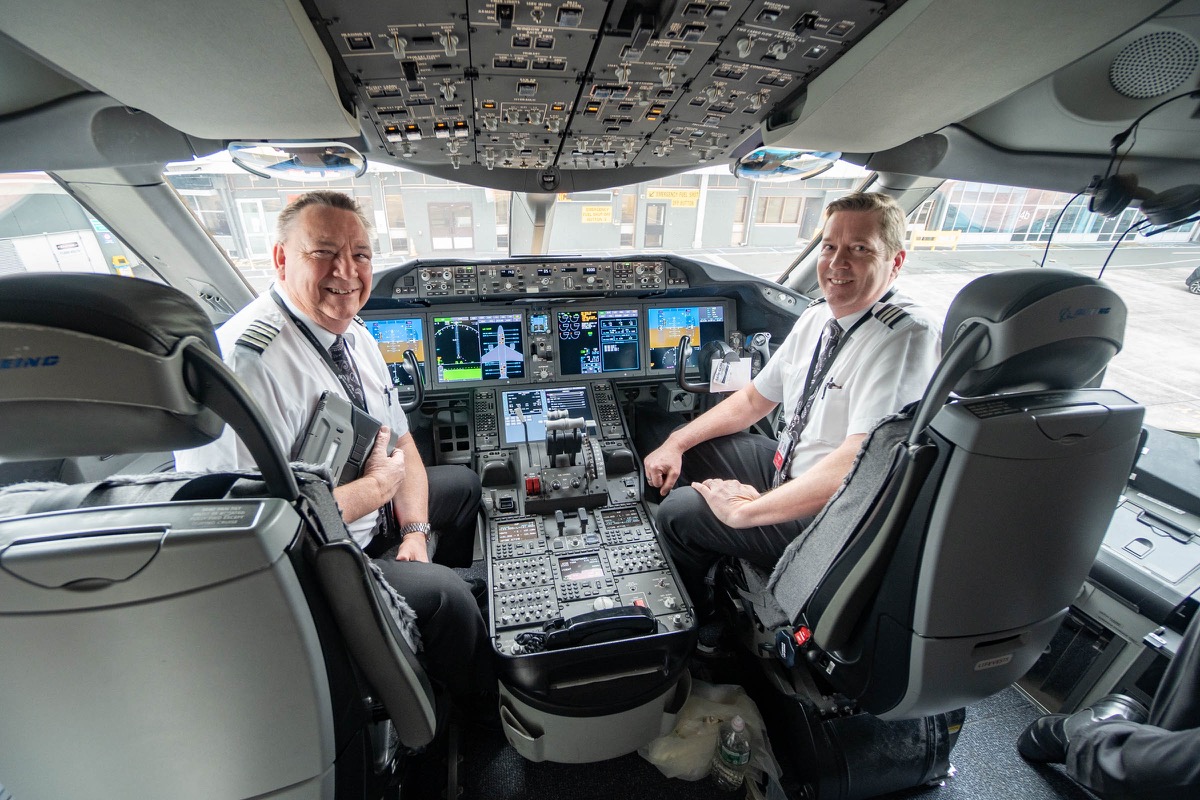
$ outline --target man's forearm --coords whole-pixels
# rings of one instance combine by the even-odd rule
[[[333,496],[341,512],[344,522],[348,524],[377,511],[389,499],[381,493],[379,483],[370,477],[362,477],[337,487],[333,491]]]
[[[400,446],[404,448],[406,468],[404,481],[392,500],[399,524],[428,521],[428,479],[426,471],[411,435],[401,438]]]
[[[865,435],[852,435],[838,447],[801,475],[764,494],[736,511],[735,527],[757,527],[813,517],[821,510],[841,485],[853,464]]]
[[[761,395],[750,385],[732,395],[686,425],[670,434],[665,443],[683,452],[698,444],[718,437],[732,434],[745,429],[768,413],[776,404]]]

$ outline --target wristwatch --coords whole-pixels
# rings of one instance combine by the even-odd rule
[[[431,532],[431,525],[427,522],[410,522],[402,525],[399,529],[399,533],[402,539],[410,534],[417,533],[423,534],[427,544],[429,540]]]

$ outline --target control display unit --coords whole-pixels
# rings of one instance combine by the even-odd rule
[[[502,432],[504,445],[508,446],[521,443],[542,441],[546,438],[547,422],[554,412],[565,412],[567,418],[583,418],[586,428],[595,429],[595,419],[585,386],[545,388],[504,391],[501,395],[501,412],[504,418]]]
[[[421,369],[423,382],[427,382],[425,336],[424,337],[425,323],[423,317],[394,317],[364,318],[365,325],[376,341],[389,371],[393,385],[411,386],[413,382],[412,378],[404,368],[404,351],[412,350]]]
[[[557,337],[556,347],[559,359],[559,374],[565,376],[592,375],[610,377],[640,372],[641,363],[641,320],[639,307],[621,308],[559,308],[554,314]]]
[[[437,381],[442,384],[477,382],[506,382],[525,378],[524,322],[522,313],[498,313],[485,315],[434,315],[432,319],[432,332]]]
[[[725,303],[715,303],[710,305],[670,306],[651,305],[647,309],[649,356],[649,368],[651,372],[674,370],[677,346],[681,337],[687,335],[690,339],[692,353],[687,362],[687,370],[698,370],[697,352],[705,345],[714,340],[725,340],[727,334],[728,309]]]

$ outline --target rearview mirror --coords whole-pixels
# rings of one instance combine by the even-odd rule
[[[278,143],[234,142],[229,144],[227,150],[234,163],[252,174],[266,178],[297,182],[334,180],[357,177],[365,174],[367,163],[366,158],[354,148],[339,142],[305,143]]]
[[[772,147],[760,147],[744,156],[735,163],[732,170],[737,177],[755,181],[773,181],[777,182],[808,179],[820,174],[831,168],[841,156],[840,152],[811,151]]]

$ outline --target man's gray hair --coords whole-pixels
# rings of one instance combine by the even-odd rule
[[[281,243],[285,242],[299,214],[308,206],[324,206],[354,213],[370,235],[373,227],[358,202],[345,193],[326,190],[315,190],[296,197],[280,212],[276,220],[276,240]]]
[[[826,206],[823,216],[823,222],[836,212],[877,212],[879,216],[881,238],[888,251],[889,258],[894,256],[903,249],[906,230],[906,215],[896,200],[889,196],[879,193],[855,192],[833,200]]]

